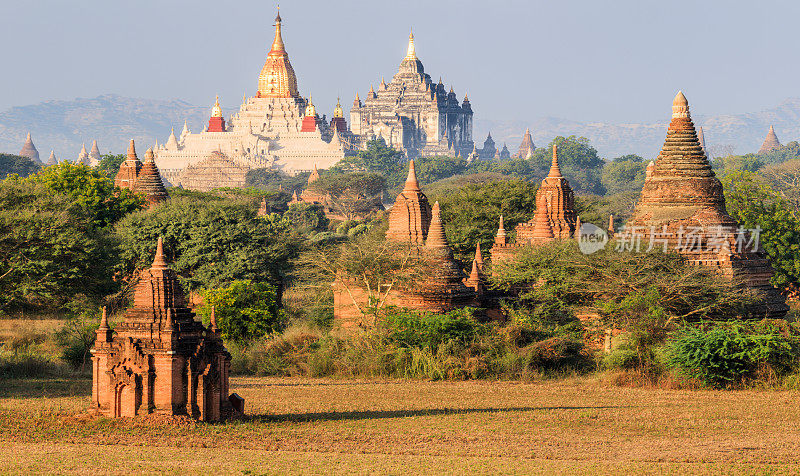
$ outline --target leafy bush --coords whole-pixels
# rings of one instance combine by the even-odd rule
[[[789,373],[797,364],[800,342],[798,329],[781,321],[765,321],[754,323],[730,322],[709,323],[696,327],[684,327],[677,331],[667,342],[665,347],[667,364],[672,366],[689,376],[699,379],[706,385],[720,388],[744,383],[748,379],[767,369],[779,375]]]
[[[200,308],[199,312],[207,326],[210,322],[211,308],[214,307],[217,323],[221,330],[223,338],[244,345],[254,340],[281,329],[285,324],[285,316],[283,310],[279,308],[275,287],[268,283],[254,283],[248,280],[232,281],[229,287],[203,290],[204,306]]]
[[[388,340],[402,347],[417,347],[427,349],[434,352],[439,348],[440,344],[455,340],[467,344],[477,335],[480,326],[474,318],[474,309],[468,308],[455,310],[445,314],[437,314],[429,312],[421,312],[398,308],[388,309],[382,319],[382,325],[386,327]]]

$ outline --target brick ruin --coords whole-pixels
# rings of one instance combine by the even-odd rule
[[[461,265],[454,257],[446,236],[438,202],[431,207],[417,180],[413,159],[409,164],[409,173],[403,190],[398,196],[389,214],[389,225],[386,235],[386,241],[401,245],[408,245],[412,258],[424,272],[425,277],[405,286],[399,286],[390,291],[386,299],[387,304],[412,309],[435,312],[446,312],[466,306],[479,306],[484,287],[483,260],[479,247],[472,264],[472,272],[469,277],[465,275]],[[368,299],[367,292],[348,276],[340,275],[333,284],[334,294],[334,318],[342,328],[368,327],[373,325],[372,318],[362,315],[359,309]]]
[[[635,245],[637,240],[646,240],[644,247],[654,242],[658,247],[679,251],[692,264],[712,266],[726,276],[763,295],[764,301],[752,311],[763,317],[782,317],[788,309],[782,296],[769,282],[774,273],[760,244],[754,249],[750,245],[751,235],[746,231],[740,230],[739,225],[726,211],[722,184],[716,177],[698,139],[685,96],[680,91],[673,100],[672,117],[664,144],[655,162],[648,165],[645,183],[634,213],[619,238],[629,245]]]
[[[516,239],[513,243],[508,240],[507,233],[504,227],[502,216],[500,222],[494,245],[491,250],[492,260],[500,260],[508,258],[525,246],[544,243],[558,239],[568,239],[574,236],[579,227],[579,220],[574,207],[574,194],[566,178],[562,175],[558,161],[557,145],[554,143],[551,166],[548,175],[543,181],[536,194],[536,212],[534,218],[524,223],[520,223],[516,228]]]
[[[228,397],[229,381],[230,355],[225,348],[213,312],[209,328],[194,319],[195,315],[187,306],[185,296],[174,271],[170,269],[164,255],[162,239],[159,237],[155,257],[151,267],[143,272],[135,289],[134,306],[125,313],[122,322],[112,330],[108,324],[105,309],[92,351],[93,372],[91,413],[112,417],[129,417],[148,414],[185,415],[204,421],[218,421],[232,408]]]

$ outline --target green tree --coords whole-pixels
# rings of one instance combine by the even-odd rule
[[[309,185],[309,189],[320,194],[326,195],[329,199],[326,203],[335,213],[344,217],[349,220],[377,209],[381,206],[381,199],[382,193],[386,188],[386,180],[384,176],[376,173],[362,172],[327,172]]]
[[[102,172],[86,165],[63,162],[57,165],[48,167],[37,174],[24,179],[30,182],[43,184],[54,193],[68,196],[92,218],[94,225],[101,228],[111,225],[126,215],[142,207],[145,200],[140,196],[127,189],[120,189],[114,186],[113,181]]]
[[[491,246],[498,228],[500,215],[504,215],[505,229],[513,234],[514,227],[519,223],[529,220],[535,212],[535,198],[537,187],[528,181],[516,179],[509,179],[476,184],[470,184],[461,188],[431,195],[430,201],[439,201],[442,211],[442,217],[448,239],[457,257],[463,262],[469,263],[479,242],[485,251]]]
[[[322,205],[311,203],[302,202],[290,204],[288,209],[283,215],[282,220],[290,224],[298,230],[307,233],[323,231],[327,229],[329,221],[325,214],[324,209]]]
[[[644,184],[646,165],[641,157],[636,155],[631,154],[613,159],[613,161],[605,164],[602,169],[601,180],[603,186],[608,194],[614,194],[632,191],[640,192]]]
[[[106,176],[113,180],[119,171],[121,165],[127,158],[127,154],[103,154],[99,162],[96,167],[105,173]]]
[[[793,211],[793,207],[758,175],[748,171],[736,171],[725,176],[722,181],[724,186],[727,211],[741,226],[747,229],[760,228],[760,242],[768,256],[776,275],[771,280],[772,284],[781,289],[790,284],[800,283],[800,218]]]
[[[152,259],[154,246],[159,236],[163,237],[165,247],[173,260],[173,267],[181,278],[183,285],[189,290],[218,287],[236,280],[250,280],[257,283],[269,282],[277,286],[280,292],[284,277],[290,270],[288,260],[295,256],[303,237],[293,229],[293,225],[282,220],[279,214],[272,214],[266,217],[256,217],[253,202],[249,199],[223,199],[202,201],[186,197],[175,197],[160,206],[130,214],[117,224],[114,232],[122,244],[123,274],[131,277],[135,270],[148,267]]]
[[[422,184],[428,184],[443,179],[464,173],[467,167],[467,163],[465,159],[455,157],[443,156],[435,156],[431,157],[422,157],[415,160],[415,168],[417,177]]]
[[[279,304],[275,286],[268,283],[254,283],[248,280],[235,280],[227,287],[203,290],[204,304],[198,311],[206,325],[210,325],[211,312],[212,306],[223,338],[244,345],[269,334],[281,330],[285,325],[285,315]]]
[[[117,261],[116,246],[106,233],[96,227],[94,216],[68,195],[56,193],[45,184],[25,179],[10,178],[0,182],[0,312],[21,309],[58,308],[84,294],[95,302],[118,287],[112,278]]]
[[[257,168],[248,171],[245,178],[246,187],[252,187],[263,190],[277,190],[281,189],[285,192],[291,195],[293,191],[298,190],[306,186],[310,172],[299,173],[293,176],[289,176],[277,170],[269,168]]]
[[[760,173],[779,194],[791,204],[794,216],[800,216],[800,159],[793,159],[782,163],[769,165],[763,168]]]
[[[9,174],[15,174],[21,177],[26,177],[39,171],[41,167],[30,159],[29,158],[10,154],[0,153],[0,180],[4,179]]]
[[[388,146],[381,140],[367,141],[366,150],[360,150],[356,156],[348,156],[339,161],[330,171],[335,172],[366,172],[380,174],[385,177],[388,187],[393,188],[403,183],[407,172],[407,167],[404,153]]]

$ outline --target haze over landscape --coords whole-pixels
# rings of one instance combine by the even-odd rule
[[[661,145],[666,118],[664,104],[681,88],[690,98],[698,125],[704,126],[710,149],[732,146],[737,153],[754,152],[771,123],[784,143],[799,136],[796,78],[798,73],[792,23],[800,9],[794,2],[727,3],[682,1],[659,4],[624,0],[610,5],[593,2],[453,2],[407,2],[401,7],[353,1],[335,4],[312,1],[283,3],[284,35],[303,96],[313,95],[320,112],[330,115],[338,95],[347,111],[356,91],[363,94],[382,77],[391,78],[403,54],[409,28],[414,28],[418,53],[432,77],[469,95],[475,114],[475,139],[479,143],[491,129],[495,140],[515,149],[525,128],[530,126],[537,145],[557,135],[584,135],[608,158],[631,152],[651,158]],[[72,3],[42,1],[0,4],[0,16],[13,19],[0,33],[2,43],[21,45],[5,51],[5,62],[14,73],[1,76],[0,86],[9,93],[0,98],[0,150],[16,153],[29,130],[42,150],[54,149],[59,157],[73,158],[81,144],[98,138],[103,152],[120,150],[130,136],[149,143],[166,140],[170,125],[180,128],[184,118],[199,128],[218,93],[225,111],[236,109],[243,93],[253,94],[255,77],[272,38],[273,7],[262,2],[242,1],[220,9],[210,2],[139,2],[127,5],[95,1]]]

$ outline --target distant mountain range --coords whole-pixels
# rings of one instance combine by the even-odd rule
[[[193,131],[201,130],[210,113],[210,107],[193,105],[181,100],[158,100],[122,97],[117,95],[104,95],[93,98],[78,98],[70,101],[56,100],[12,108],[0,113],[0,151],[14,153],[19,151],[29,130],[43,160],[54,150],[59,160],[76,158],[83,142],[90,146],[93,139],[97,139],[102,153],[123,153],[132,137],[143,148],[167,139],[171,126],[179,134],[185,119]],[[619,124],[575,121],[553,117],[535,118],[530,121],[482,119],[478,114],[475,121],[474,137],[479,148],[489,131],[500,148],[505,141],[513,155],[518,147],[526,127],[530,127],[535,143],[539,146],[545,145],[557,135],[575,135],[587,137],[603,157],[611,158],[630,153],[652,158],[657,154],[665,137],[667,122],[645,124],[641,123]],[[757,151],[770,125],[774,125],[780,141],[784,143],[800,138],[800,98],[789,98],[774,108],[755,113],[694,117],[696,125],[704,127],[706,143],[713,153],[744,153]]]

